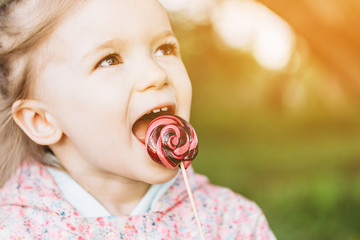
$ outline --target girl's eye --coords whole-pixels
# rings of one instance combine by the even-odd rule
[[[119,55],[115,54],[110,54],[102,59],[96,64],[96,68],[107,67],[114,65],[117,65],[123,63],[121,57]]]
[[[155,56],[159,56],[176,55],[174,56],[178,55],[178,48],[177,44],[173,43],[167,43],[162,45],[156,50],[155,55]]]

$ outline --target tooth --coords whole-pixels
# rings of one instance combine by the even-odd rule
[[[168,107],[164,107],[160,109],[163,111],[167,111],[168,109]]]
[[[158,113],[162,110],[158,109],[155,109],[151,111],[154,113]]]

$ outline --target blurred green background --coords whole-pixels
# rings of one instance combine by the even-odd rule
[[[323,1],[334,8],[309,5],[309,1],[298,1],[295,6],[283,0],[263,1],[268,7],[252,1],[227,0],[163,0],[164,5],[168,8],[181,46],[182,56],[193,84],[193,102],[191,120],[199,136],[200,154],[193,164],[197,172],[207,175],[214,184],[226,186],[257,202],[264,211],[275,234],[280,239],[305,240],[318,239],[340,239],[351,240],[360,239],[360,106],[359,102],[360,58],[360,35],[351,35],[359,19],[360,5],[347,6],[355,1]],[[314,7],[322,14],[310,14]],[[268,9],[270,8],[279,13],[281,17]],[[346,20],[339,23],[336,17]]]

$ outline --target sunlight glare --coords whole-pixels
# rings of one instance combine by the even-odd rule
[[[273,70],[279,70],[285,67],[290,60],[294,43],[294,34],[288,24],[279,17],[264,6],[254,1],[248,0],[230,0],[222,2],[219,7],[213,10],[212,20],[216,30],[226,43],[232,47],[244,50],[250,50],[259,64],[268,69]]]

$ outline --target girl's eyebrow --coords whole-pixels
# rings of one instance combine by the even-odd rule
[[[167,30],[169,31],[165,31],[161,33],[154,38],[154,42],[156,42],[160,40],[161,39],[169,37],[173,37],[176,38],[175,33],[174,35],[173,31]]]
[[[125,46],[125,41],[119,38],[115,38],[117,39],[112,39],[104,42],[98,46],[94,49],[88,52],[84,55],[83,59],[85,59],[89,57],[97,52],[107,49],[114,48],[118,47],[119,45],[121,46]],[[175,34],[172,31],[168,30],[169,31],[165,31],[159,34],[154,38],[153,42],[156,42],[163,38],[172,37],[176,38]]]
[[[84,55],[83,59],[85,59],[94,54],[97,52],[107,49],[118,47],[119,45],[124,46],[125,44],[125,43],[122,39],[116,38],[117,39],[112,39],[104,42],[98,46],[94,49],[88,52]]]

